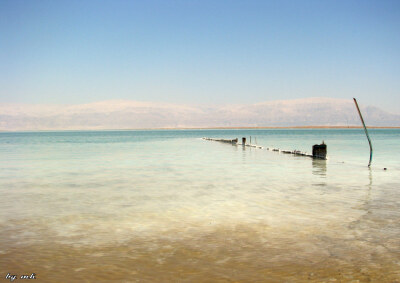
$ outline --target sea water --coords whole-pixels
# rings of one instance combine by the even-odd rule
[[[34,275],[43,282],[136,282],[228,282],[232,281],[249,282],[355,281],[396,282],[400,280],[400,129],[369,129],[374,149],[372,166],[368,169],[369,145],[362,129],[242,129],[237,130],[181,130],[6,132],[0,134],[0,277],[4,279],[8,275]],[[311,153],[312,144],[327,143],[328,160],[315,160],[311,158],[285,154],[265,149],[299,150]],[[245,137],[263,148],[255,148],[203,140],[202,137],[235,139]]]

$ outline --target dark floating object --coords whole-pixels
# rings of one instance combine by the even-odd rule
[[[387,168],[384,168],[382,169],[387,170]]]
[[[242,137],[242,145],[246,145],[246,137]]]

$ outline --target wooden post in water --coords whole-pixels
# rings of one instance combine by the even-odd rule
[[[246,143],[246,137],[242,137],[242,145],[245,145]]]
[[[362,123],[364,128],[364,130],[368,140],[370,149],[370,157],[368,167],[370,167],[372,160],[373,149],[372,146],[370,138],[364,121],[361,113],[357,102],[355,98],[353,98],[354,101],[360,117]]]
[[[327,151],[327,146],[323,141],[322,144],[318,145],[313,145],[312,150],[312,157],[315,158],[322,159],[326,159]]]

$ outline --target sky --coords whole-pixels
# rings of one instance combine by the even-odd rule
[[[363,104],[373,105],[400,115],[400,1],[285,1],[206,1],[164,1],[76,0],[60,1],[0,0],[0,103],[57,104],[77,104],[114,99],[197,104],[222,104],[255,103],[263,101],[311,97],[356,98]]]

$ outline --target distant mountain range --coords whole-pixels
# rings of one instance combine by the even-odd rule
[[[297,126],[357,126],[361,125],[356,109],[352,100],[328,98],[306,98],[304,99],[270,101],[253,104],[247,104],[216,106],[191,105],[115,100],[76,105],[41,105],[19,104],[0,104],[0,130],[61,130],[84,129],[132,129],[155,128],[197,128],[220,127],[274,127]],[[361,110],[368,126],[400,126],[400,115],[392,114],[373,106],[361,106]]]

